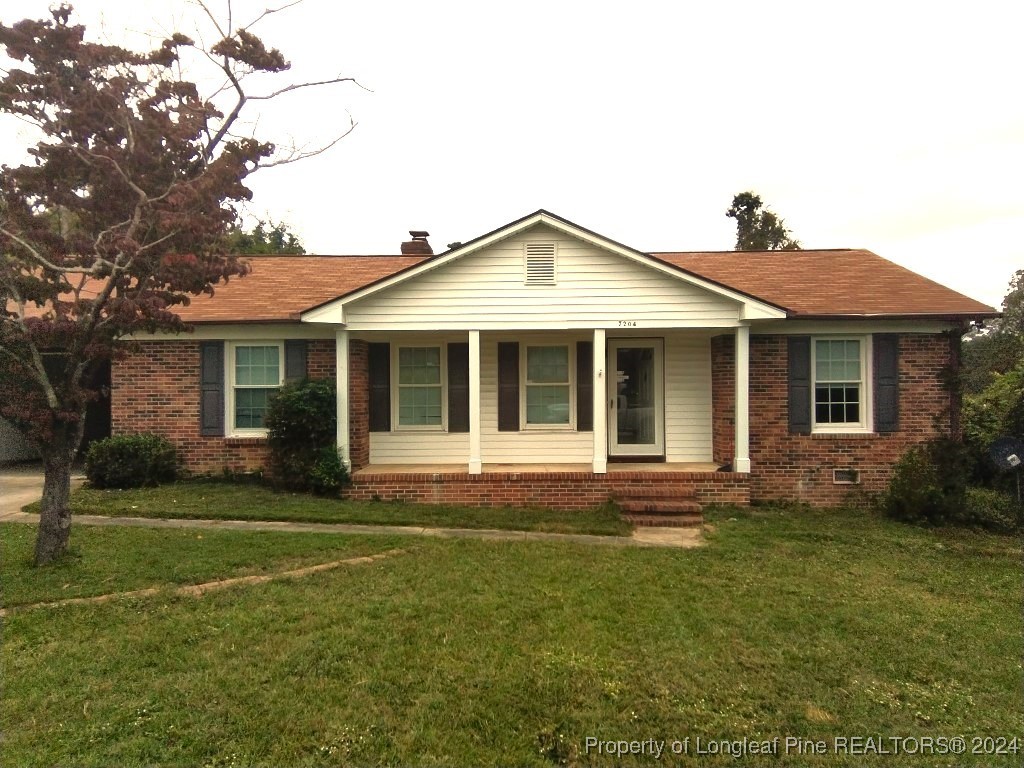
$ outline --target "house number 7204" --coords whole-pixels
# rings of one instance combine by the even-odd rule
[[[634,320],[618,320],[618,327],[636,327],[638,322]]]

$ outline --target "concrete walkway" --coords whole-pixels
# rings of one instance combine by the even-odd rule
[[[703,541],[700,528],[639,527],[630,537],[501,530],[320,523],[258,521],[203,520],[74,515],[72,523],[85,525],[163,528],[183,528],[347,534],[412,536],[510,541],[555,541],[585,544],[626,547],[690,548],[701,546]],[[21,507],[40,498],[42,478],[39,468],[19,468],[0,468],[0,522],[37,523],[39,516],[21,512]],[[80,484],[84,478],[77,476],[72,484]]]

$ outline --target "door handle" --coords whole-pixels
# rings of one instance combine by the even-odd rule
[[[614,409],[614,405],[615,401],[613,397],[609,402],[609,409]]]

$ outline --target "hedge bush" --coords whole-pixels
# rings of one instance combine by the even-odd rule
[[[943,438],[910,448],[897,463],[888,489],[882,499],[883,508],[890,517],[909,522],[937,525],[959,519],[964,508],[967,489],[975,470],[975,458],[970,448],[956,441]]]
[[[333,380],[307,380],[286,384],[270,403],[266,419],[270,457],[271,480],[274,484],[293,490],[316,490],[322,493],[334,493],[349,479],[336,449],[336,390]]]
[[[159,435],[145,433],[113,436],[93,442],[88,448],[85,459],[86,476],[93,486],[99,488],[131,488],[157,485],[177,479],[180,462],[174,445]]]
[[[965,504],[959,520],[965,524],[974,525],[1001,532],[1014,532],[1024,528],[1024,511],[1015,496],[996,490],[985,488],[968,488],[965,497]]]

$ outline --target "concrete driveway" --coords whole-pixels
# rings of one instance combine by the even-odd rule
[[[43,481],[43,470],[41,464],[20,464],[0,468],[0,521],[23,519],[21,515],[21,507],[41,498]],[[84,481],[84,476],[79,472],[72,472],[72,488],[76,487]]]

